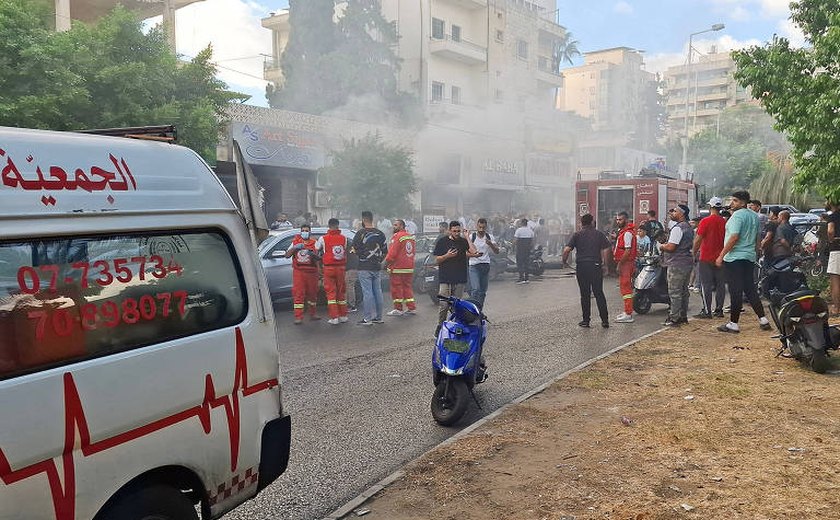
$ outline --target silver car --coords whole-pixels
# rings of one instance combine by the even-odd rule
[[[293,274],[292,259],[285,257],[286,252],[291,245],[293,239],[301,231],[298,229],[288,229],[271,236],[262,242],[258,249],[258,254],[266,275],[272,300],[279,303],[287,303],[292,301],[292,284]],[[326,234],[329,229],[325,227],[311,228],[311,237],[316,239]],[[342,234],[352,242],[355,233],[351,230],[342,229]]]

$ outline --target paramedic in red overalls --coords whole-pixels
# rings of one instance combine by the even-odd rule
[[[394,309],[386,314],[390,316],[401,316],[405,314],[413,315],[416,311],[416,307],[413,292],[413,286],[415,251],[416,244],[414,235],[409,234],[405,228],[405,222],[401,220],[396,220],[393,227],[394,230],[385,260],[390,274],[390,286]],[[406,310],[402,311],[405,303]]]
[[[309,225],[302,225],[299,234],[295,236],[290,247],[286,253],[286,257],[293,257],[293,282],[294,322],[297,326],[303,322],[305,304],[309,305],[310,320],[320,320],[316,313],[317,298],[319,275],[318,271],[315,239],[311,237],[311,229]]]
[[[621,212],[616,217],[616,223],[619,228],[614,251],[614,258],[619,276],[619,284],[624,304],[624,311],[614,320],[619,323],[634,323],[633,312],[633,288],[632,281],[637,255],[637,239],[633,223],[629,221],[629,215],[625,212]]]
[[[328,222],[329,229],[326,235],[319,238],[316,244],[316,249],[322,253],[323,273],[323,282],[327,300],[328,310],[330,318],[328,324],[335,325],[347,322],[346,279],[346,266],[348,251],[347,238],[340,232],[338,219],[330,218]]]

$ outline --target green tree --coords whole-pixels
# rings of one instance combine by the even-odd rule
[[[768,153],[787,154],[790,148],[784,136],[773,129],[772,119],[758,107],[747,105],[739,105],[721,112],[717,125],[705,129],[692,137],[689,144],[688,162],[694,166],[694,181],[706,185],[709,191],[714,191],[716,195],[724,194],[738,188],[748,188],[753,180],[762,176],[774,169]],[[669,148],[669,164],[680,164],[682,156],[682,146],[677,142],[672,142]]]
[[[56,33],[52,31],[49,13],[41,3],[28,0],[0,0],[0,64],[5,71],[0,80],[0,125],[62,130],[167,124],[174,124],[178,128],[179,142],[194,149],[209,161],[215,161],[215,149],[224,120],[224,109],[232,100],[245,100],[247,96],[227,91],[224,83],[215,78],[216,70],[211,61],[212,53],[209,47],[189,62],[180,64],[167,45],[162,31],[155,29],[144,35],[141,23],[132,13],[120,7],[94,25],[75,23],[70,31]]]
[[[343,213],[356,215],[365,210],[370,210],[378,214],[390,216],[405,215],[411,210],[410,195],[417,191],[418,182],[414,172],[414,163],[410,152],[407,148],[386,144],[379,134],[369,134],[361,139],[345,140],[342,149],[332,153],[332,164],[322,169],[320,173],[328,184],[333,206],[341,209]]]
[[[394,47],[398,40],[395,26],[382,16],[380,0],[348,0],[336,23],[332,19],[332,1],[319,0],[311,3],[293,2],[290,6],[290,42],[284,51],[281,63],[284,79],[281,87],[268,87],[269,104],[273,107],[316,114],[320,114],[346,106],[356,98],[371,98],[352,115],[355,119],[382,120],[380,112],[394,114],[406,121],[414,118],[415,99],[399,91],[397,77],[400,66]],[[328,45],[321,42],[315,47],[309,46],[313,34],[324,34]],[[327,11],[331,14],[329,23],[324,19]],[[296,8],[301,13],[294,17]]]
[[[557,39],[555,40],[553,45],[552,56],[555,72],[559,72],[561,65],[565,62],[572,66],[573,62],[573,59],[581,55],[579,48],[579,42],[572,38],[572,33],[565,30],[563,38]]]
[[[840,11],[836,0],[802,0],[791,4],[791,20],[802,29],[811,47],[794,49],[786,38],[776,36],[764,46],[733,52],[733,57],[738,67],[734,77],[744,86],[750,88],[763,107],[775,120],[776,128],[785,133],[793,146],[792,154],[797,172],[793,178],[797,191],[813,189],[834,200],[840,200],[840,92]]]

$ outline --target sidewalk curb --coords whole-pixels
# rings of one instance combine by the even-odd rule
[[[572,368],[549,381],[525,393],[486,416],[473,423],[447,439],[432,447],[417,457],[403,464],[402,468],[387,476],[322,519],[323,520],[340,520],[358,508],[372,497],[406,474],[404,468],[440,448],[449,445],[470,434],[488,422],[494,419],[512,407],[521,403],[542,392],[558,381],[624,349],[667,330],[667,328],[662,328],[630,341]]]

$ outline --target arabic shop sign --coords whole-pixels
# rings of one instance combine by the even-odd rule
[[[231,123],[232,137],[240,143],[245,157],[249,164],[315,170],[322,168],[326,161],[326,149],[323,135],[304,131],[258,125],[247,123]]]
[[[486,159],[483,164],[483,169],[485,180],[488,184],[498,184],[512,186],[522,186],[524,183],[524,174],[522,165],[517,161],[492,159]]]

